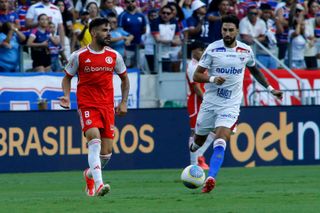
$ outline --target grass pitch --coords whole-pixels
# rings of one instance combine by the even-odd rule
[[[231,212],[297,212],[301,213],[308,212],[320,212],[320,166],[293,166],[291,167],[231,168],[223,168],[220,172],[215,190],[209,194],[202,194],[200,189],[192,190],[185,188],[180,181],[180,174],[182,170],[143,170],[121,171],[104,171],[104,177],[111,186],[111,193],[101,199],[96,197],[90,198],[84,194],[84,181],[82,177],[82,171],[71,172],[13,174],[0,174],[0,212],[12,213],[17,212],[21,213],[50,212],[74,212],[78,213],[82,212],[129,213],[155,213],[170,212],[174,213]]]

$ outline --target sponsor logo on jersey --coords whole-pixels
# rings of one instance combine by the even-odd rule
[[[112,64],[113,62],[113,61],[112,57],[109,56],[105,58],[106,63],[108,64]]]
[[[218,73],[233,74],[241,74],[242,72],[242,68],[236,69],[238,68],[232,67],[230,68],[216,68],[216,72]]]
[[[244,61],[245,57],[240,57],[240,61]]]
[[[87,66],[85,66],[84,71],[84,72],[88,73],[86,72],[97,72],[102,71],[113,72],[113,68],[109,67],[104,67],[106,66],[102,67],[97,66],[99,67]]]
[[[218,48],[212,49],[212,52],[226,52],[226,48],[222,47]]]
[[[235,55],[230,54],[226,55],[226,57],[234,58],[238,57]]]
[[[85,63],[90,63],[92,61],[89,59],[90,58],[86,59]]]

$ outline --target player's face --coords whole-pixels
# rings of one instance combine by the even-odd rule
[[[106,24],[99,26],[96,31],[96,35],[95,36],[97,44],[101,45],[102,46],[108,46],[110,44],[111,38],[110,33],[111,29],[110,24]]]
[[[238,30],[235,24],[231,23],[223,23],[221,30],[222,35],[224,43],[227,46],[231,46],[235,41],[238,34]]]

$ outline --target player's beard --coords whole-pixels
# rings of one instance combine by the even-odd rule
[[[97,39],[97,43],[102,46],[109,46],[110,44],[110,37],[104,37],[106,38],[101,38]]]
[[[224,38],[223,39],[224,43],[227,47],[228,46],[232,45],[235,41],[236,38],[234,37],[235,38],[230,37],[226,37]]]

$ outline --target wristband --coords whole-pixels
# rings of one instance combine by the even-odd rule
[[[210,83],[214,83],[214,81],[216,77],[214,76],[210,76],[209,81]]]
[[[267,89],[270,93],[271,92],[275,89],[270,85],[267,87]]]

